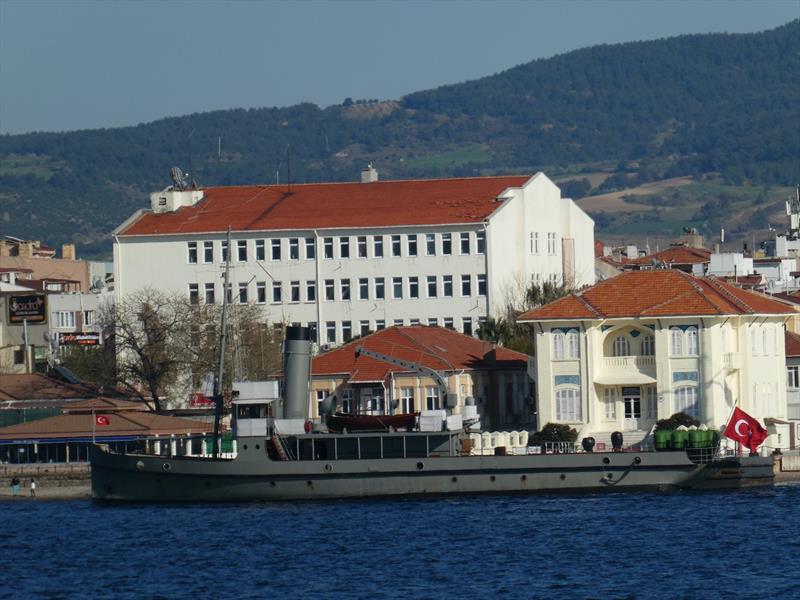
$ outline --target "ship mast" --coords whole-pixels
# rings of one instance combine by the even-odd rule
[[[219,340],[219,353],[218,370],[214,380],[213,396],[215,405],[213,444],[212,458],[216,459],[219,453],[220,423],[224,396],[223,395],[223,387],[224,363],[227,334],[227,313],[228,303],[230,259],[232,250],[231,245],[231,228],[229,225],[227,233],[227,249],[225,259],[222,312],[221,319],[221,326]]]

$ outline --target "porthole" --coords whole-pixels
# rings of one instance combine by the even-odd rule
[[[260,445],[258,444],[256,444],[255,447],[256,450],[259,450],[260,449]]]
[[[611,472],[607,473],[607,479],[611,480],[612,478],[613,480],[613,473],[609,473]]]
[[[330,464],[325,464],[324,469],[327,472],[331,472],[332,470],[332,465]]]
[[[307,484],[310,487],[314,486],[313,485],[313,481],[309,480],[308,479]]]
[[[607,464],[606,465],[610,464],[610,459],[608,457],[604,457],[603,460],[603,464]]]
[[[458,478],[454,476],[453,478],[452,476],[452,482],[455,483],[458,481]]]
[[[243,450],[247,450],[248,448],[247,444],[243,444]]]
[[[269,482],[271,487],[275,487],[276,485],[275,481],[271,481]]]
[[[526,481],[527,479],[527,475],[522,475],[521,477],[521,481]]]
[[[143,470],[145,465],[144,464],[142,460],[136,462],[136,469],[139,470]]]
[[[560,473],[560,478],[561,480],[565,480],[566,479],[566,475],[562,473],[561,475]]]
[[[417,470],[421,470],[424,468],[424,464],[422,462],[418,462],[416,465]]]
[[[637,456],[634,460],[634,463],[638,465],[639,463],[640,465],[642,461],[641,457]]]
[[[496,482],[496,478],[493,474],[491,477],[490,475],[490,481],[494,482],[495,480]]]
[[[167,472],[171,470],[171,468],[172,468],[170,463],[163,463],[162,468],[165,472]]]

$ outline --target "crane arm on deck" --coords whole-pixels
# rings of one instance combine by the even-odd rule
[[[446,400],[448,392],[447,376],[439,371],[412,361],[407,361],[359,346],[356,350],[356,356],[364,355],[414,372],[428,376],[435,380],[440,390],[442,401]]]

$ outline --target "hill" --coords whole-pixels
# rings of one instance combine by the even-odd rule
[[[367,161],[374,161],[384,179],[546,171],[552,176],[569,175],[581,180],[584,172],[606,172],[601,184],[568,188],[572,196],[610,192],[665,178],[714,176],[721,184],[771,186],[795,184],[800,165],[800,19],[778,28],[755,34],[714,34],[683,36],[653,41],[597,46],[527,63],[488,77],[411,94],[396,101],[350,100],[324,109],[308,103],[285,108],[235,109],[170,118],[130,127],[57,133],[33,133],[0,137],[0,221],[3,233],[46,240],[50,245],[74,240],[82,255],[107,255],[110,248],[109,232],[134,210],[147,204],[147,193],[167,186],[169,167],[179,164],[205,186],[284,181],[290,164],[292,181],[354,180]]]

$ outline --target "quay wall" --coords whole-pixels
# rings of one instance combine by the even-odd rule
[[[68,498],[88,498],[90,494],[90,465],[86,463],[35,463],[31,464],[0,464],[0,500],[8,500],[13,499],[11,481],[14,476],[20,479],[20,498],[30,498],[30,481],[32,477],[37,483],[36,497],[41,498],[59,499]]]

